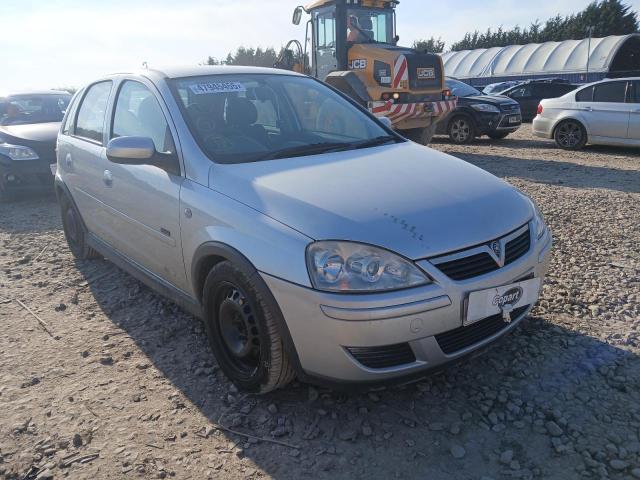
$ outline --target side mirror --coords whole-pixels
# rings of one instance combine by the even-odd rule
[[[389,118],[385,116],[380,116],[382,117],[378,117],[378,120],[386,127],[390,129],[392,129],[392,122]]]
[[[106,153],[107,157],[111,162],[121,164],[138,165],[151,164],[156,152],[155,146],[152,139],[147,137],[127,136],[112,138],[107,145]]]
[[[302,17],[303,11],[304,10],[302,6],[298,6],[294,11],[293,15],[292,22],[295,25],[299,25]]]

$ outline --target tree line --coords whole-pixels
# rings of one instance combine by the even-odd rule
[[[448,50],[455,51],[483,48],[500,47],[517,44],[540,43],[551,41],[576,40],[588,37],[590,30],[593,37],[603,37],[611,35],[622,35],[639,32],[639,26],[636,12],[620,0],[596,0],[589,4],[585,9],[580,12],[563,17],[558,15],[547,20],[544,24],[537,20],[528,27],[522,28],[518,26],[506,30],[501,27],[494,30],[490,28],[483,32],[477,31],[466,33],[462,40],[453,43]],[[439,53],[445,51],[446,44],[439,38],[432,37],[414,42],[414,48]]]
[[[516,44],[539,43],[550,41],[557,41],[587,38],[590,29],[593,37],[603,37],[611,35],[621,35],[638,32],[639,28],[637,13],[621,0],[595,0],[580,12],[566,16],[557,15],[543,23],[537,20],[528,27],[522,28],[518,26],[506,30],[501,27],[494,30],[490,28],[484,32],[476,31],[465,34],[462,40],[452,44],[448,50],[455,51],[482,48],[499,47]],[[209,56],[203,63],[209,65],[239,65],[272,67],[282,50],[278,52],[273,48],[249,48],[242,46],[222,59]],[[432,37],[415,41],[412,47],[418,50],[440,53],[445,52],[446,43],[440,38]]]

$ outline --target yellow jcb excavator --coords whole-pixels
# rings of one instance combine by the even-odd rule
[[[434,132],[436,123],[456,106],[456,101],[445,86],[443,63],[438,55],[397,45],[395,8],[399,2],[395,0],[318,0],[309,5],[296,7],[293,16],[293,23],[299,26],[304,12],[311,15],[307,22],[304,46],[297,40],[290,41],[274,66],[310,74],[347,94],[375,115],[388,117],[393,127],[409,138],[425,145],[429,143]],[[311,53],[306,50],[311,37]]]

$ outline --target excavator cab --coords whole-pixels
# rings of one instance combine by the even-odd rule
[[[399,2],[395,0],[317,0],[310,5],[296,7],[293,16],[293,23],[299,25],[305,12],[310,15],[306,28],[304,47],[298,42],[291,40],[274,66],[309,74],[337,88],[378,117],[387,117],[395,128],[408,137],[424,144],[428,144],[435,130],[435,123],[456,107],[456,100],[451,98],[444,81],[444,71],[441,58],[435,54],[398,46],[395,10]],[[312,47],[308,53],[309,42]]]

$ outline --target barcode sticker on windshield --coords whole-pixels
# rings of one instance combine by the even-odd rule
[[[194,94],[199,95],[204,94],[221,93],[242,92],[246,92],[246,87],[242,83],[238,82],[210,82],[206,83],[202,83],[192,84],[188,86]]]

